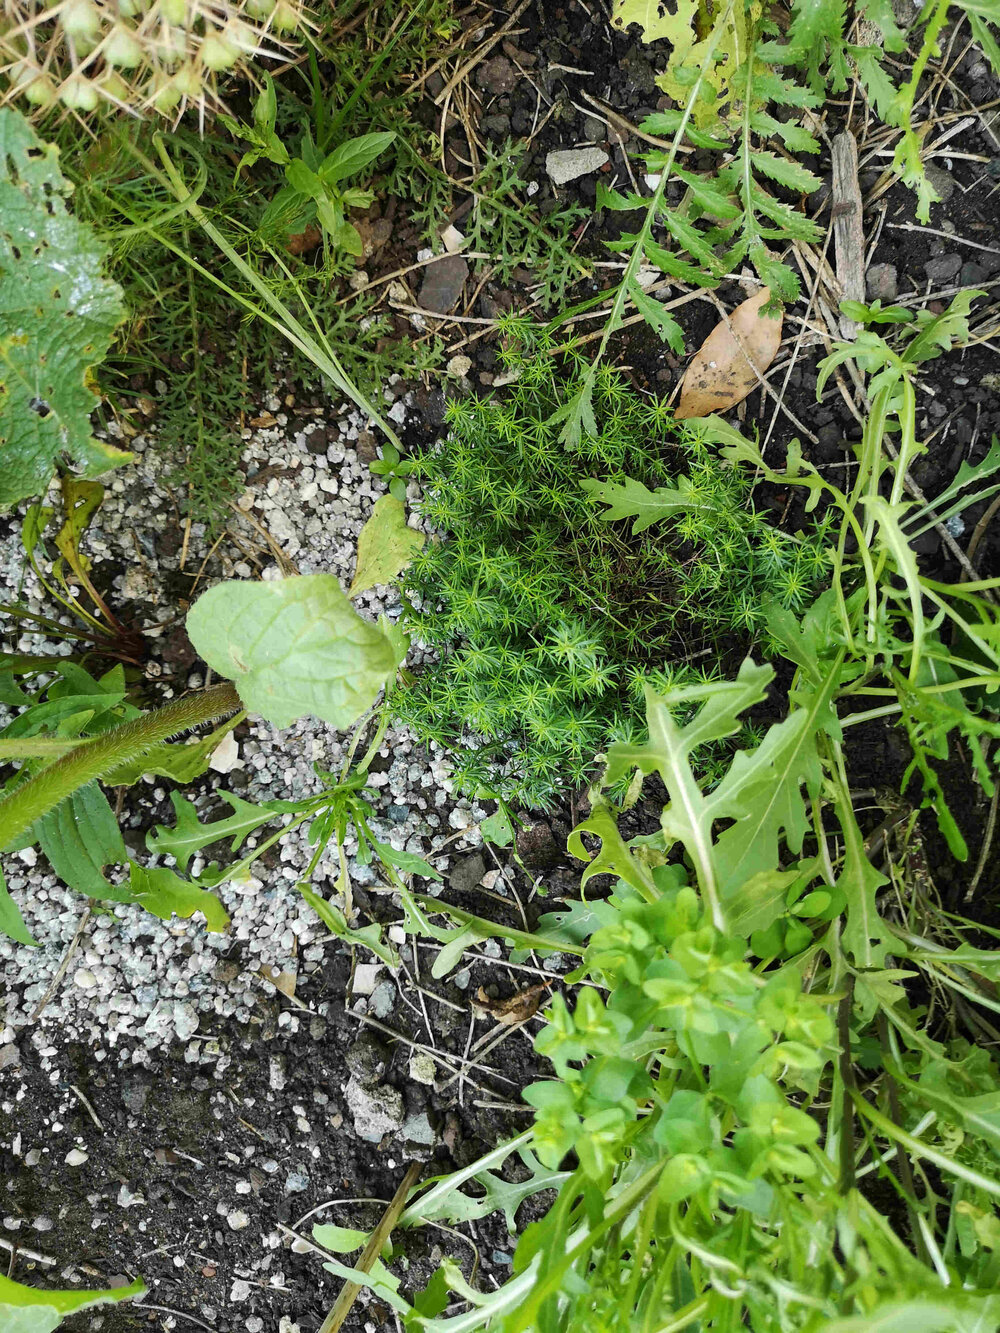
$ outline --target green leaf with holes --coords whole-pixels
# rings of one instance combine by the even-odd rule
[[[24,498],[45,491],[58,461],[67,458],[90,477],[126,462],[132,456],[93,438],[89,418],[98,401],[89,370],[104,358],[123,312],[120,288],[103,275],[106,250],[89,228],[75,219],[66,206],[71,187],[59,170],[57,148],[39,140],[25,118],[11,107],[0,107],[0,459],[0,507],[12,506]]]

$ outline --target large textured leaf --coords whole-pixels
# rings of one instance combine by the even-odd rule
[[[348,727],[370,706],[399,661],[396,649],[379,627],[358,616],[333,575],[315,574],[262,583],[225,582],[204,593],[187,615],[187,629],[195,648],[212,669],[234,683],[246,707],[280,728],[308,714],[339,728]]]
[[[0,1328],[5,1333],[52,1333],[69,1314],[104,1304],[115,1303],[144,1295],[147,1289],[141,1280],[124,1287],[107,1291],[65,1290],[41,1290],[24,1286],[0,1275]]]
[[[88,420],[97,400],[87,377],[88,369],[103,358],[123,313],[120,289],[102,275],[105,250],[90,230],[67,211],[66,200],[71,188],[59,171],[57,148],[42,143],[18,111],[0,106],[0,506],[9,506],[46,488],[58,459],[67,456],[88,475],[96,475],[128,460],[130,455],[94,440]]]

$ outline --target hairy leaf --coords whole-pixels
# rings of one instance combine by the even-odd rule
[[[46,488],[58,460],[68,456],[89,477],[124,463],[132,456],[94,439],[88,418],[98,403],[87,370],[104,357],[123,312],[120,289],[102,275],[106,248],[66,210],[70,187],[59,170],[57,148],[42,143],[22,115],[11,107],[0,107],[0,442],[4,463],[0,476],[0,506],[9,506]]]
[[[370,706],[398,662],[397,651],[378,627],[359,617],[332,574],[314,574],[265,583],[224,582],[206,591],[188,613],[187,626],[193,645],[212,669],[235,683],[245,707],[283,728],[304,715],[313,715],[339,729],[349,726]]]

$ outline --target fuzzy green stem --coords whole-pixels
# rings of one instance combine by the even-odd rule
[[[0,802],[0,850],[10,847],[36,822],[80,787],[140,757],[156,745],[190,729],[240,710],[242,705],[235,687],[227,682],[168,704],[162,708],[134,719],[85,742],[43,769]]]

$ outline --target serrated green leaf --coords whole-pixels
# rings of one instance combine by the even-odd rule
[[[649,741],[642,745],[615,743],[608,751],[607,784],[614,784],[637,768],[644,774],[659,772],[671,799],[660,820],[668,843],[679,842],[689,854],[715,927],[725,931],[726,919],[719,891],[725,867],[718,864],[713,839],[713,823],[720,818],[739,818],[745,807],[745,786],[735,780],[726,801],[703,795],[690,763],[692,753],[701,746],[737,733],[740,725],[740,714],[764,698],[774,673],[769,666],[757,666],[749,658],[744,661],[735,681],[714,681],[706,684],[673,689],[659,695],[647,687],[646,698]],[[683,726],[675,720],[674,710],[700,705],[692,720]]]
[[[676,488],[665,484],[652,491],[643,484],[631,478],[618,482],[584,479],[579,483],[581,488],[597,502],[607,505],[608,509],[600,515],[603,520],[609,522],[633,518],[632,534],[637,535],[654,523],[682,511],[701,510],[714,513],[717,505],[705,499],[693,487],[689,478],[680,476]]]
[[[357,615],[333,574],[313,574],[265,583],[225,582],[206,591],[187,615],[187,631],[197,651],[215,672],[234,682],[246,707],[280,728],[310,714],[338,728],[346,728],[368,709],[398,663],[397,651],[379,628]]]
[[[356,572],[348,594],[351,598],[375,586],[390,584],[407,568],[424,543],[425,536],[407,525],[405,507],[401,501],[390,495],[383,495],[378,500],[358,539]]]
[[[662,304],[644,292],[637,282],[628,282],[627,290],[638,311],[658,335],[661,341],[668,343],[672,350],[679,355],[684,353],[683,331],[677,321],[663,308]]]
[[[200,911],[206,918],[206,930],[211,933],[221,933],[229,926],[230,917],[214,893],[190,881],[184,880],[168,867],[144,868],[130,861],[130,883],[129,890],[131,899],[153,915],[169,922],[174,914],[185,919]]]
[[[740,216],[741,210],[726,193],[718,188],[711,178],[704,177],[675,166],[672,173],[685,183],[696,202],[708,213],[719,218],[735,218]]]
[[[0,1327],[4,1333],[52,1333],[69,1314],[107,1304],[111,1304],[143,1296],[148,1288],[139,1279],[128,1286],[106,1291],[78,1290],[43,1290],[24,1286],[0,1275]]]
[[[57,148],[41,142],[25,118],[11,106],[0,107],[0,445],[5,463],[0,474],[0,506],[7,507],[46,488],[59,459],[67,456],[90,477],[130,460],[131,455],[94,439],[88,420],[98,401],[88,377],[90,368],[104,358],[123,312],[120,289],[103,275],[106,247],[66,210],[71,187],[59,170]]]
[[[767,176],[789,190],[805,193],[810,193],[819,187],[822,182],[812,172],[795,161],[767,151],[758,151],[753,154],[752,163],[755,171]]]
[[[644,247],[644,254],[647,260],[667,275],[692,285],[709,288],[717,286],[720,280],[716,274],[704,271],[687,262],[653,242],[647,241]]]

